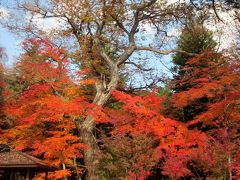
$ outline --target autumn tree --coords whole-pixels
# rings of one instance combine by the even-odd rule
[[[103,0],[95,1],[70,1],[62,0],[60,1],[49,1],[47,5],[41,2],[36,2],[28,1],[18,4],[21,10],[32,14],[32,18],[37,15],[43,18],[57,18],[64,22],[64,29],[60,30],[60,34],[66,37],[74,37],[78,46],[76,53],[77,59],[81,62],[81,66],[90,69],[89,76],[94,78],[95,96],[92,102],[97,105],[104,105],[111,95],[112,91],[115,90],[119,82],[119,74],[123,66],[128,63],[137,67],[142,68],[138,64],[134,63],[133,53],[140,51],[148,51],[160,54],[168,54],[174,52],[184,52],[178,49],[163,51],[150,46],[141,46],[139,39],[143,32],[141,27],[145,24],[155,26],[158,30],[177,18],[180,18],[185,14],[181,13],[182,4],[169,4],[164,1],[151,0],[149,1],[107,1]],[[90,148],[86,149],[84,153],[84,160],[88,170],[89,179],[97,179],[96,174],[95,165],[98,164],[98,158],[93,157],[99,150],[94,136],[95,124],[94,120],[91,116],[87,116],[85,121],[81,122],[79,120],[77,126],[83,140]],[[39,34],[31,23],[33,21],[29,21],[25,27],[27,31],[30,31]]]
[[[5,64],[8,58],[6,52],[6,50],[4,48],[0,47],[0,120],[0,130],[3,129],[5,129],[11,126],[11,122],[6,118],[3,110],[4,100],[4,91],[5,87],[6,73],[6,69],[7,69]]]
[[[147,0],[142,0],[126,1],[120,0],[116,1],[108,0],[99,0],[95,1],[91,0],[82,1],[72,0],[51,0],[47,2],[43,1],[21,1],[17,4],[19,9],[16,19],[22,15],[27,15],[27,22],[15,21],[12,25],[18,24],[16,22],[21,22],[23,25],[18,25],[18,29],[27,31],[34,35],[43,36],[43,32],[39,30],[33,20],[38,18],[58,20],[62,22],[62,29],[58,29],[51,34],[54,37],[59,41],[59,38],[71,50],[72,54],[79,63],[82,68],[89,70],[88,76],[94,84],[95,91],[93,103],[101,106],[105,105],[112,92],[118,86],[120,79],[120,73],[126,64],[134,66],[144,71],[143,64],[135,61],[139,52],[151,52],[164,55],[175,52],[187,53],[180,49],[162,50],[148,43],[142,43],[144,38],[144,29],[149,26],[152,30],[159,33],[163,36],[164,32],[169,29],[169,25],[175,22],[185,16],[184,10],[186,9],[187,5],[183,3],[168,3],[167,1]],[[98,163],[98,159],[93,154],[98,154],[99,149],[94,136],[95,126],[94,120],[91,116],[87,116],[85,121],[78,121],[76,126],[84,142],[91,148],[85,149],[84,156],[85,165],[87,166],[89,179],[97,179],[95,167]],[[187,55],[194,55],[191,52]],[[74,46],[70,45],[74,41]]]
[[[192,12],[188,15],[192,17],[187,18],[185,27],[182,30],[181,35],[177,41],[177,46],[178,48],[190,53],[200,54],[206,51],[210,51],[214,52],[217,44],[213,39],[213,33],[204,26],[204,17],[193,17]],[[176,53],[173,57],[173,62],[175,66],[175,70],[177,73],[179,75],[174,78],[177,79],[182,78],[180,77],[184,75],[184,65],[188,62],[186,61],[192,57],[188,55],[181,53]]]
[[[182,33],[177,42],[178,48],[190,53],[200,54],[206,52],[215,52],[215,48],[217,44],[213,39],[213,33],[207,29],[204,25],[204,17],[188,17],[186,20],[186,24],[182,31]],[[183,83],[186,79],[186,77],[189,77],[189,73],[187,70],[186,66],[189,66],[188,62],[192,57],[186,54],[177,53],[173,56],[173,60],[174,66],[173,71],[176,73],[173,78],[170,85],[173,92],[179,92],[184,91],[191,88],[191,83],[186,83],[188,82]],[[166,102],[166,108],[165,114],[175,114],[174,118],[179,119],[183,121],[187,121],[193,118],[197,111],[200,113],[200,108],[204,109],[204,106],[188,106],[183,108],[177,109],[171,106],[171,102]],[[203,68],[195,66],[194,68]],[[202,100],[204,104],[204,99],[202,99]],[[193,13],[191,11],[190,15]]]
[[[215,143],[210,146],[217,148],[213,151],[219,150],[222,146],[222,152],[217,152],[214,157],[216,166],[220,164],[221,171],[218,172],[220,177],[224,173],[226,173],[228,178],[232,178],[233,174],[238,174],[236,169],[239,165],[233,165],[234,160],[238,155],[239,148],[237,144],[235,144],[238,140],[237,134],[239,113],[239,109],[238,105],[239,99],[238,91],[239,81],[239,62],[237,57],[225,57],[221,54],[217,53],[205,53],[189,60],[185,67],[187,73],[181,81],[182,85],[188,83],[189,88],[184,91],[176,93],[171,97],[175,107],[181,108],[192,107],[204,107],[204,111],[202,108],[194,113],[189,122],[188,121],[189,128],[197,127],[211,136]],[[224,150],[228,145],[229,149]],[[222,135],[224,131],[225,135]]]
[[[3,75],[4,69],[2,62],[0,64],[0,117],[2,117],[2,112],[3,114],[2,110],[3,102],[3,94],[4,84],[3,86],[4,79]],[[2,123],[1,121],[0,126]]]
[[[97,158],[102,161],[94,168],[98,168],[97,174],[98,178],[116,178],[143,179],[150,175],[154,167],[158,166],[162,177],[168,176],[173,179],[184,177],[207,177],[211,178],[223,177],[224,172],[226,177],[239,177],[239,152],[237,131],[239,115],[239,97],[238,92],[239,78],[239,61],[234,57],[224,57],[218,53],[207,53],[196,56],[188,61],[185,66],[187,73],[183,82],[191,84],[191,88],[173,95],[172,100],[175,107],[183,107],[205,96],[211,100],[206,105],[208,110],[200,114],[187,124],[161,116],[161,105],[165,98],[153,92],[143,96],[134,96],[117,91],[113,91],[113,96],[118,101],[115,108],[104,107],[104,114],[100,106],[85,101],[81,93],[80,84],[87,81],[77,81],[76,76],[72,82],[67,66],[69,61],[66,51],[56,47],[47,40],[35,39],[29,39],[24,44],[25,52],[17,66],[19,78],[22,82],[26,81],[28,85],[6,104],[5,112],[16,116],[18,120],[16,128],[7,131],[4,136],[11,141],[16,148],[29,152],[37,156],[41,156],[53,164],[61,166],[63,170],[58,171],[51,176],[56,179],[69,176],[71,172],[78,173],[78,179],[82,173],[78,165],[81,153],[87,146],[80,141],[76,129],[76,122],[85,120],[90,114],[98,122],[110,122],[114,128],[105,131],[106,136],[103,143],[98,141],[98,145],[105,154]],[[191,128],[202,122],[201,131]],[[80,77],[84,74],[79,72]],[[186,76],[195,77],[190,79]],[[198,173],[203,172],[203,176]]]
[[[198,156],[200,152],[208,151],[208,135],[196,129],[190,131],[186,125],[186,124],[172,119],[163,117],[161,114],[161,104],[164,100],[164,97],[159,96],[156,92],[149,93],[148,95],[142,96],[131,95],[116,91],[113,93],[115,98],[117,99],[122,103],[119,110],[112,109],[106,113],[110,116],[110,121],[114,126],[109,132],[108,143],[113,143],[102,147],[105,152],[103,157],[104,159],[101,163],[104,168],[102,170],[108,178],[113,177],[116,172],[123,178],[135,179],[136,178],[143,179],[153,174],[154,167],[158,169],[156,177],[169,178],[175,179],[183,177],[199,177],[189,168],[189,164]],[[119,165],[120,169],[115,167]]]
[[[87,115],[92,115],[96,120],[100,118],[102,114],[97,114],[102,110],[84,100],[83,96],[80,96],[80,88],[77,84],[81,81],[73,83],[72,79],[68,75],[68,60],[66,51],[60,48],[55,47],[49,40],[43,40],[31,38],[25,41],[23,45],[26,52],[22,55],[20,60],[16,66],[16,74],[19,84],[26,85],[16,90],[9,89],[8,95],[6,94],[8,100],[4,106],[4,111],[7,115],[16,118],[15,127],[4,132],[3,137],[12,147],[21,150],[26,151],[36,156],[42,157],[53,165],[59,166],[63,169],[56,172],[52,175],[56,180],[71,175],[71,171],[79,178],[83,169],[79,165],[79,160],[82,156],[82,149],[87,148],[80,140],[76,128],[75,121],[77,117],[80,121],[84,120]]]

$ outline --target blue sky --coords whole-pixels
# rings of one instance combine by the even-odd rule
[[[8,57],[7,62],[4,62],[4,63],[7,67],[11,67],[16,62],[18,57],[22,51],[21,48],[21,41],[22,39],[15,34],[10,32],[6,29],[1,26],[0,27],[0,47],[6,48],[5,49]],[[148,62],[150,66],[154,67],[155,71],[156,72],[160,72],[160,71],[165,73],[169,76],[171,76],[171,75],[167,69],[158,61],[156,57],[152,56],[154,54],[150,53],[151,60]],[[161,60],[165,65],[169,66],[169,64],[171,60],[171,56],[166,56],[161,58],[164,58]],[[153,38],[153,35],[147,34],[147,37],[151,39]],[[140,75],[139,73],[138,77]]]
[[[9,66],[13,65],[17,58],[21,52],[21,43],[20,45],[21,40],[17,35],[8,31],[7,29],[0,26],[0,47],[6,48],[5,49],[6,53],[8,57],[7,62],[3,62],[5,63],[5,65]],[[0,3],[0,7],[1,9],[10,10],[10,9],[13,10],[14,4],[17,2],[14,0],[1,0]]]
[[[11,67],[16,61],[22,50],[21,49],[21,41],[22,39],[15,34],[14,34],[10,32],[6,29],[0,26],[0,47],[6,48],[5,49],[8,57],[7,62],[4,62],[7,67]],[[154,57],[152,53],[147,53],[149,54],[148,58],[144,59],[151,68],[155,69],[153,77],[154,76],[159,76],[160,74],[158,75],[159,71],[167,74],[167,76],[171,76],[171,75],[168,70],[162,65],[160,61],[166,65],[167,67],[171,66],[171,56],[165,56],[161,58],[161,61],[158,56],[158,58]],[[12,9],[13,11],[13,0],[2,0],[0,6],[11,11]],[[135,71],[133,80],[140,79],[135,83],[141,84],[145,75],[136,72]],[[150,39],[154,39],[152,32],[148,32],[147,32],[146,36],[147,38],[145,43],[148,44]],[[47,22],[48,26],[53,27],[58,25],[56,21],[51,21]],[[42,23],[38,18],[38,23]],[[149,30],[147,31],[151,31],[151,29],[147,28]],[[131,57],[134,59],[135,57],[136,56]],[[143,55],[145,54],[144,52]],[[143,76],[142,78],[140,77]]]
[[[14,62],[16,62],[16,60],[21,51],[21,49],[20,38],[12,33],[11,33],[6,29],[2,27],[0,27],[0,46],[4,48],[5,48],[8,58],[7,62],[5,62],[5,65],[9,66],[13,65]]]

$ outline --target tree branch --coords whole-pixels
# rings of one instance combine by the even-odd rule
[[[113,65],[113,61],[112,60],[107,54],[104,50],[104,49],[99,39],[98,38],[94,38],[94,41],[100,49],[100,54],[103,58],[108,64],[110,67],[111,69]]]
[[[124,31],[127,35],[131,35],[130,34],[126,28],[124,27],[123,23],[118,20],[117,17],[116,17],[112,15],[110,15],[113,19],[113,21],[114,19],[118,27]]]
[[[117,64],[118,66],[125,62],[132,54],[136,49],[134,35],[138,32],[137,28],[139,27],[139,23],[140,21],[139,16],[140,12],[145,10],[147,8],[153,5],[158,0],[151,0],[147,3],[144,3],[137,7],[136,10],[134,14],[134,19],[133,24],[131,28],[130,32],[129,32],[125,29],[123,25],[122,25],[124,29],[123,29],[128,35],[129,42],[129,46],[128,47],[120,57],[117,62]],[[120,28],[121,24],[118,24]]]
[[[216,9],[215,0],[212,0],[212,7],[217,18],[219,20],[223,22],[223,21],[219,16]]]
[[[148,51],[150,51],[158,54],[167,55],[173,53],[181,53],[185,54],[189,56],[194,56],[198,54],[194,53],[190,53],[183,50],[176,49],[168,50],[160,50],[155,48],[149,47],[145,47],[141,46],[139,47],[135,47],[135,50],[140,51],[145,51],[143,50]]]
[[[137,31],[137,29],[139,25],[140,20],[139,17],[140,12],[145,10],[146,8],[151,6],[156,2],[158,1],[156,0],[151,0],[147,3],[141,4],[140,6],[136,8],[136,10],[134,14],[134,20],[133,25],[130,31],[129,36],[129,42],[132,43],[134,42],[134,36]]]
[[[156,2],[158,1],[156,0],[150,0],[148,3],[140,5],[137,9],[138,13],[140,11],[142,11],[146,8],[151,6],[152,5]]]
[[[150,71],[154,69],[151,68],[147,68],[149,69],[144,68],[137,64],[133,62],[124,62],[124,64],[128,64],[133,65],[139,69],[143,71]]]
[[[120,57],[117,62],[117,64],[118,66],[125,62],[132,54],[135,50],[135,46],[136,47],[134,43],[135,42],[132,42],[122,55]]]

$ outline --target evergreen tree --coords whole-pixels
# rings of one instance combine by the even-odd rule
[[[213,51],[217,44],[213,39],[213,35],[212,32],[205,28],[201,19],[197,19],[195,20],[189,20],[184,28],[183,27],[182,33],[178,41],[177,40],[177,45],[178,49],[180,49],[190,53],[194,53],[199,54],[205,51]],[[179,74],[174,78],[181,78],[177,76],[181,76],[185,74],[183,68],[189,58],[190,58],[189,55],[181,53],[176,53],[173,57],[173,62],[175,66],[173,70]]]
[[[178,41],[177,40],[177,45],[178,49],[180,49],[190,53],[194,53],[199,54],[206,52],[215,52],[215,48],[217,44],[213,39],[213,35],[211,31],[210,31],[204,27],[204,18],[201,17],[197,18],[190,18],[188,19],[185,27],[183,28],[182,33]],[[174,76],[171,89],[176,93],[188,90],[194,86],[190,83],[185,83],[185,81],[189,82],[189,73],[192,73],[188,71],[190,64],[188,64],[192,57],[186,54],[180,53],[176,53],[173,57],[173,62],[175,66],[173,70],[178,74]],[[171,107],[171,103],[169,104],[168,113],[170,113],[170,116],[185,122],[193,119],[196,115],[205,110],[205,105],[209,99],[203,98],[198,100],[197,104],[188,106],[181,108],[175,108]],[[203,67],[190,67],[193,68],[205,68]],[[194,81],[194,79],[191,80]]]

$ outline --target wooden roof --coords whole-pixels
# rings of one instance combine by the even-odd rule
[[[32,168],[37,170],[52,171],[57,170],[58,168],[51,166],[39,159],[22,152],[18,151],[10,151],[8,152],[4,152],[0,153],[0,169],[4,169],[19,168]]]

